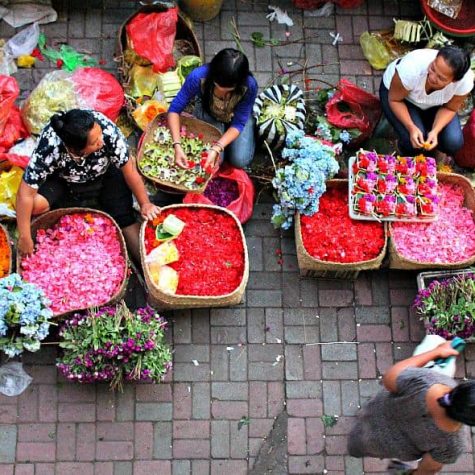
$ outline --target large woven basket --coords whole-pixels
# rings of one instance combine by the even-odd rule
[[[298,212],[295,217],[295,238],[296,244],[298,265],[302,276],[309,277],[314,277],[326,279],[341,279],[356,280],[360,271],[365,270],[372,270],[379,269],[385,256],[387,247],[387,228],[384,224],[385,238],[385,243],[379,255],[375,258],[370,260],[350,263],[343,263],[324,261],[318,259],[310,255],[304,247],[300,218],[300,214]],[[342,179],[333,179],[326,182],[327,189],[333,189],[335,188],[342,189],[346,192],[348,189],[348,180]]]
[[[430,269],[459,269],[470,266],[475,263],[475,255],[468,259],[455,263],[445,264],[429,262],[415,261],[402,256],[397,250],[392,235],[392,224],[389,228],[390,241],[389,244],[389,264],[390,268],[407,270]],[[469,180],[461,175],[449,173],[442,173],[437,173],[438,182],[447,184],[458,185],[463,189],[465,197],[464,206],[472,211],[475,219],[475,192]]]
[[[141,141],[137,154],[137,165],[140,172],[145,178],[153,182],[162,188],[183,193],[202,193],[212,177],[211,174],[199,189],[192,190],[180,184],[176,184],[169,181],[147,176],[141,170],[140,163],[144,155],[144,149],[146,144],[154,142],[154,135],[156,128],[163,125],[167,125],[167,113],[157,115],[149,125]],[[221,136],[221,132],[215,127],[199,119],[183,114],[180,117],[180,122],[182,126],[186,126],[188,132],[194,133],[195,135],[202,134],[204,143],[211,143],[218,140]]]
[[[142,265],[146,284],[149,294],[148,299],[150,304],[158,309],[164,310],[169,309],[205,308],[214,307],[226,307],[239,304],[242,300],[246,287],[249,275],[249,262],[247,246],[243,230],[239,221],[234,214],[223,208],[211,205],[191,204],[178,204],[163,207],[162,210],[185,208],[194,208],[198,209],[207,208],[228,214],[235,222],[240,231],[242,239],[244,251],[244,267],[243,276],[240,285],[232,292],[228,294],[217,296],[201,296],[170,294],[162,292],[153,282],[150,277],[145,260],[146,254],[144,244],[145,229],[148,222],[143,222],[140,233],[140,249]]]
[[[146,5],[141,7],[126,20],[121,26],[118,31],[118,36],[116,50],[115,60],[118,64],[118,68],[124,90],[128,90],[130,79],[129,73],[130,65],[125,61],[124,52],[127,46],[127,42],[126,25],[137,15],[141,13],[160,13],[165,11],[169,8],[164,5],[156,4],[158,5]],[[180,42],[186,42],[190,47],[186,54],[198,56],[203,60],[203,55],[198,41],[192,29],[183,16],[179,12],[176,30],[175,43]],[[129,116],[135,124],[135,119],[133,119],[132,114],[136,106],[135,101],[126,95],[126,109]]]
[[[61,208],[46,213],[36,218],[31,224],[31,231],[34,242],[39,229],[49,229],[53,227],[63,215],[77,213],[87,213],[98,214],[108,218],[115,225],[117,238],[120,242],[121,252],[125,260],[124,272],[121,285],[109,301],[103,303],[102,305],[111,305],[120,301],[123,297],[126,290],[128,278],[128,256],[125,241],[121,231],[119,227],[112,217],[105,213],[96,209],[84,208]],[[77,308],[64,313],[54,315],[55,318],[62,318],[71,313],[86,310],[86,308]],[[21,257],[18,252],[17,257],[17,270],[21,275]]]
[[[5,237],[6,237],[6,241],[9,252],[9,267],[7,271],[7,274],[2,277],[5,277],[8,275],[12,272],[12,263],[13,259],[12,248],[10,243],[10,239],[9,234],[6,228],[1,224],[0,225],[0,233],[4,233]]]

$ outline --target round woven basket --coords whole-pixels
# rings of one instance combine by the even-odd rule
[[[0,233],[2,233],[5,235],[6,239],[7,246],[9,254],[9,266],[6,274],[1,277],[5,277],[8,275],[12,272],[12,263],[13,259],[12,248],[10,243],[10,239],[9,234],[6,228],[1,224],[0,225]]]
[[[202,193],[205,189],[212,176],[211,174],[199,189],[192,190],[180,184],[176,184],[169,181],[145,175],[141,170],[140,163],[144,156],[145,145],[154,142],[154,134],[157,127],[167,125],[167,114],[165,113],[155,117],[148,127],[142,138],[137,154],[137,165],[140,172],[145,178],[153,182],[161,187],[165,188],[165,191],[172,191],[184,193]],[[188,132],[192,132],[194,135],[203,134],[203,143],[211,143],[218,140],[221,136],[221,132],[215,127],[199,119],[186,115],[180,115],[180,124],[186,127]]]
[[[389,264],[390,268],[407,270],[428,269],[460,269],[471,265],[475,263],[475,255],[468,259],[455,263],[446,263],[448,264],[429,262],[415,261],[405,257],[398,252],[392,234],[392,225],[390,225],[389,232],[390,237],[389,248]],[[449,173],[442,173],[437,173],[438,182],[448,184],[460,186],[463,190],[465,195],[464,206],[472,211],[475,219],[475,192],[469,180],[461,175]]]
[[[121,231],[114,219],[109,215],[99,210],[87,208],[61,208],[46,213],[37,217],[31,224],[31,231],[34,242],[39,229],[49,229],[53,227],[63,215],[79,213],[85,214],[88,213],[101,215],[111,220],[116,229],[116,234],[117,238],[120,243],[121,251],[126,263],[123,274],[122,281],[120,286],[112,297],[101,305],[111,305],[120,301],[123,297],[126,290],[128,278],[128,256],[125,241]],[[71,313],[86,310],[88,307],[76,308],[64,313],[56,314],[53,317],[60,319]],[[21,257],[19,253],[17,255],[17,270],[21,275]]]
[[[246,287],[249,275],[249,264],[248,251],[244,234],[241,224],[234,214],[223,208],[211,205],[193,204],[178,204],[163,207],[162,210],[176,209],[180,208],[211,209],[228,214],[234,221],[240,232],[244,250],[244,269],[242,279],[240,284],[233,292],[218,296],[200,296],[173,294],[164,293],[154,284],[150,276],[145,260],[146,253],[144,244],[146,222],[142,223],[140,234],[140,250],[142,266],[149,295],[148,299],[150,304],[158,309],[163,310],[169,309],[173,310],[178,309],[220,307],[226,307],[239,304],[242,300]]]
[[[298,264],[301,274],[306,276],[327,277],[332,277],[354,279],[358,276],[359,271],[379,269],[385,256],[387,247],[387,229],[384,224],[385,243],[379,255],[375,258],[370,260],[348,263],[343,263],[324,261],[318,259],[310,255],[304,246],[301,229],[300,215],[298,212],[295,217],[295,236]],[[348,190],[348,180],[344,179],[333,179],[326,182],[327,189],[341,189]]]

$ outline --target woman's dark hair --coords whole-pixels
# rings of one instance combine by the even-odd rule
[[[214,57],[209,64],[209,70],[204,83],[203,100],[203,106],[208,113],[209,107],[212,99],[214,84],[215,83],[222,87],[234,87],[238,89],[246,85],[249,74],[250,75],[248,58],[241,52],[232,48],[227,48],[218,52]]]
[[[439,50],[438,55],[444,58],[444,59],[453,71],[454,81],[458,81],[462,79],[470,67],[470,56],[469,52],[455,46],[445,46]]]
[[[466,381],[458,385],[445,395],[437,400],[440,406],[444,407],[448,416],[452,419],[470,426],[475,426],[475,381]]]
[[[93,127],[95,122],[93,114],[89,111],[77,109],[72,109],[67,112],[63,112],[53,115],[50,121],[50,123],[53,129],[65,145],[73,151],[79,153],[87,146],[89,132]]]

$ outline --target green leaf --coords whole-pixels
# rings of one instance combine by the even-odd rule
[[[250,419],[246,416],[244,416],[239,420],[238,425],[238,430],[239,430],[245,425],[249,425],[250,423]]]
[[[266,43],[261,32],[253,32],[250,36],[250,38],[253,44],[257,47],[265,47],[266,45]]]
[[[338,418],[337,416],[333,416],[325,415],[325,414],[321,416],[321,419],[325,428],[330,428],[336,425]]]

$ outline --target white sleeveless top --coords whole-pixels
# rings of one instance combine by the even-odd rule
[[[438,106],[445,104],[451,100],[454,95],[463,96],[469,93],[474,87],[474,73],[469,69],[462,79],[451,83],[444,88],[440,90],[427,94],[425,90],[425,85],[429,66],[438,54],[438,50],[430,49],[419,49],[408,53],[404,57],[389,64],[383,76],[383,83],[388,90],[396,69],[405,89],[409,91],[409,95],[405,98],[421,109],[427,109],[431,107]]]

